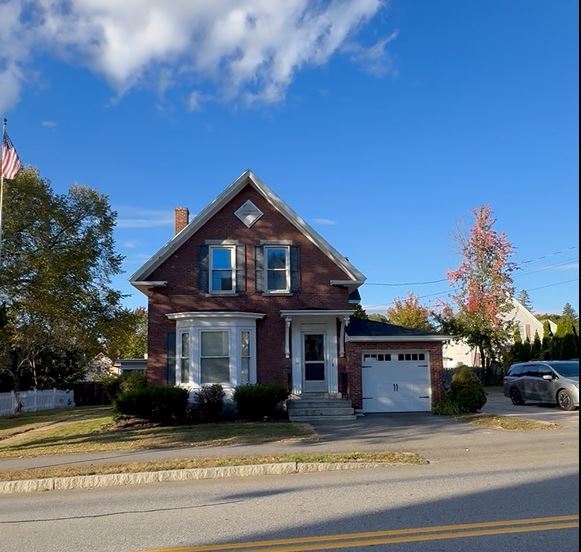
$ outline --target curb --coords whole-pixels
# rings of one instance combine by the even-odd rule
[[[392,465],[387,463],[350,462],[338,463],[311,463],[288,462],[280,463],[217,467],[130,473],[79,476],[9,481],[0,482],[0,494],[7,494],[26,493],[44,491],[82,489],[117,486],[147,484],[163,482],[214,479],[233,477],[247,477],[263,475],[275,475],[363,469],[370,469]]]

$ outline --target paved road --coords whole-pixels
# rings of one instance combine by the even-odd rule
[[[382,550],[398,552],[466,552],[506,550],[513,552],[578,551],[578,414],[549,410],[553,415],[559,416],[560,430],[519,433],[485,430],[428,415],[370,416],[349,425],[324,424],[317,427],[322,440],[306,446],[309,450],[381,449],[416,450],[431,460],[431,465],[390,467],[363,472],[347,472],[206,481],[24,495],[0,496],[0,550],[59,552],[133,551],[182,546],[221,545],[207,550],[233,550],[233,543],[281,540],[286,544],[245,547],[238,550],[352,550]],[[233,447],[228,453],[241,453],[240,448]],[[309,538],[309,542],[288,540]],[[469,529],[458,525],[473,524]]]
[[[442,465],[393,467],[363,472],[351,472],[162,484],[149,486],[0,497],[0,550],[64,552],[130,551],[166,547],[321,536],[462,524],[509,520],[508,527],[516,527],[514,520],[578,514],[578,465],[558,461],[546,466],[507,467],[501,457],[495,464]],[[501,550],[539,552],[549,550],[578,551],[578,530],[569,528],[552,530],[541,527],[541,531],[470,537],[379,546],[379,550],[402,551],[464,551]],[[347,550],[364,550],[365,546],[353,546]],[[338,545],[331,543],[331,550],[339,549]],[[270,546],[269,550],[288,550]],[[232,550],[228,544],[221,550]],[[292,550],[310,549],[304,546]]]

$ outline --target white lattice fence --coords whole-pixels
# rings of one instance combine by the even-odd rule
[[[35,390],[19,392],[18,395],[13,392],[7,393],[0,393],[0,416],[13,414],[18,411],[23,412],[31,412],[63,408],[74,407],[74,392],[54,389],[50,390]]]

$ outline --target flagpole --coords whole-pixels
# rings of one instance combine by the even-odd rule
[[[2,266],[2,240],[3,202],[4,180],[4,172],[2,166],[2,153],[0,153],[0,271]],[[4,144],[6,133],[7,120],[5,117],[3,120],[2,145],[2,152],[4,149]]]

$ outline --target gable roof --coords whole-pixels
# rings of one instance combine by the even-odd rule
[[[413,329],[383,322],[363,319],[358,317],[352,316],[346,328],[347,341],[443,341],[449,339],[449,337],[435,332]]]
[[[360,286],[366,278],[347,258],[342,255],[308,224],[262,181],[251,170],[246,170],[188,224],[182,231],[177,234],[130,277],[130,282],[139,289],[148,287],[148,278],[154,270],[164,262],[208,221],[246,186],[250,185],[260,194],[280,213],[347,274],[351,280],[345,281],[344,285]]]

